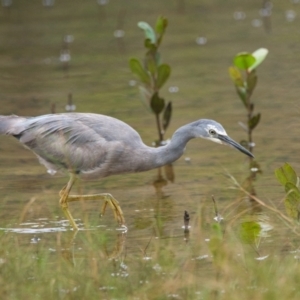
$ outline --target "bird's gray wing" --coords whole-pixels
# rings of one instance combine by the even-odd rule
[[[62,168],[77,173],[89,171],[97,169],[102,169],[102,173],[97,176],[105,176],[112,161],[122,154],[125,148],[128,149],[136,143],[140,143],[140,138],[136,131],[126,124],[115,119],[104,116],[91,114],[58,114],[56,115],[47,115],[25,119],[22,130],[18,133],[19,140],[46,162],[54,166],[58,169]]]
[[[88,113],[75,113],[71,114],[68,114],[68,117],[71,118],[92,129],[100,136],[102,137],[107,141],[119,141],[125,144],[129,144],[133,146],[139,146],[142,142],[140,135],[129,125],[119,120],[112,117],[103,115]]]

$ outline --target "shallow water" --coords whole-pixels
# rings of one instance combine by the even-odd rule
[[[244,155],[232,149],[202,140],[190,141],[183,157],[174,163],[175,182],[157,182],[157,170],[136,174],[110,177],[100,181],[80,182],[73,189],[74,193],[110,192],[120,203],[126,218],[127,231],[118,227],[110,210],[100,219],[99,214],[102,203],[95,201],[87,203],[70,203],[70,209],[80,229],[77,234],[71,229],[58,204],[58,192],[67,182],[66,175],[50,176],[29,151],[23,148],[14,138],[0,136],[0,240],[1,295],[9,300],[29,297],[35,299],[78,299],[89,298],[114,299],[270,299],[299,298],[297,263],[299,259],[299,229],[268,209],[238,200],[241,196],[229,176],[233,176],[240,184],[248,175],[248,160]],[[228,74],[228,69],[235,54],[241,51],[251,52],[261,47],[269,48],[270,53],[258,70],[258,85],[254,95],[256,111],[262,113],[262,119],[254,134],[256,159],[264,172],[255,183],[256,193],[261,200],[285,214],[283,203],[284,193],[274,176],[274,170],[286,162],[290,162],[299,174],[298,152],[300,139],[297,134],[299,119],[299,27],[300,4],[296,1],[273,1],[272,20],[272,33],[266,33],[263,26],[253,27],[253,20],[260,19],[259,11],[261,3],[211,1],[177,1],[132,2],[112,1],[101,7],[95,1],[75,3],[71,1],[57,2],[50,8],[43,7],[39,1],[13,3],[10,8],[1,8],[0,53],[1,76],[0,80],[1,114],[36,115],[49,113],[54,103],[57,112],[64,112],[70,91],[77,111],[102,113],[122,119],[139,131],[146,144],[150,145],[156,137],[154,118],[140,102],[137,87],[129,84],[129,80],[135,80],[128,67],[128,58],[135,56],[141,58],[144,52],[142,40],[143,36],[136,23],[143,20],[153,24],[159,14],[169,18],[169,25],[162,49],[163,60],[172,66],[172,75],[162,93],[165,98],[173,102],[174,115],[166,136],[170,137],[177,127],[200,118],[212,118],[222,123],[231,137],[238,141],[247,137],[237,122],[246,120],[246,112],[236,95]],[[58,59],[65,35],[72,35],[74,40],[69,46],[71,60],[68,68],[64,68]],[[215,230],[215,211],[212,200],[213,194],[223,219],[222,227],[226,232],[222,245],[217,244],[220,232]],[[255,241],[242,230],[252,222],[259,223],[261,231]],[[183,228],[184,210],[190,214],[189,231]],[[117,28],[125,31],[125,38],[115,38],[113,34]],[[246,12],[246,19],[234,20],[234,12]],[[208,42],[199,46],[195,40],[204,36]],[[286,17],[291,10],[297,14],[292,22]]]

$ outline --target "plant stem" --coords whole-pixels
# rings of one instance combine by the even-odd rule
[[[252,130],[249,126],[249,125],[248,126],[248,138],[249,150],[252,154],[253,152],[253,145],[252,134]],[[248,114],[248,123],[249,124],[251,119],[252,117],[252,112],[249,111]],[[250,157],[250,161],[252,161],[252,157]]]
[[[252,119],[252,112],[253,110],[251,104],[251,94],[247,89],[247,99],[246,99],[248,114],[248,144],[249,150],[252,154],[253,152],[253,145],[252,134],[252,130],[249,124],[250,124],[250,120]],[[246,72],[247,82],[248,80],[249,73],[247,72]],[[250,166],[253,159],[252,158],[252,157],[249,157],[250,161]]]
[[[161,125],[159,117],[159,114],[155,114],[156,118],[157,130],[158,130],[159,140],[160,144],[162,142],[164,137],[163,136],[162,130],[161,129]]]

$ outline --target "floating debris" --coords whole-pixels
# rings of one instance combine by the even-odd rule
[[[101,6],[107,5],[109,2],[109,0],[97,0],[97,3]]]
[[[158,263],[154,265],[153,268],[157,273],[160,273],[162,270],[162,268]]]
[[[129,86],[133,86],[131,87],[136,86],[136,82],[137,84],[136,80],[129,80],[129,83],[128,81]]]
[[[173,86],[169,87],[169,92],[172,93],[177,93],[179,90],[180,89],[176,86]]]
[[[54,6],[55,0],[42,0],[42,2],[43,6],[47,7],[51,7]]]
[[[3,8],[4,7],[8,7],[12,6],[12,0],[3,0],[1,1],[2,3]]]
[[[261,17],[270,17],[272,13],[272,10],[268,8],[263,8],[259,10],[259,13]]]
[[[287,10],[285,13],[286,20],[289,22],[295,21],[294,20],[296,17],[296,12],[293,10]]]
[[[209,255],[203,255],[196,257],[195,260],[201,260],[209,258]]]
[[[63,49],[62,51],[61,49],[60,57],[61,58],[59,58],[62,63],[68,63],[71,59],[70,51],[67,49]]]
[[[67,43],[72,43],[74,40],[74,36],[72,35],[68,35],[64,36],[64,42]]]
[[[117,38],[123,38],[125,35],[125,31],[120,29],[118,29],[114,31],[114,37]]]
[[[255,258],[256,260],[260,261],[264,260],[270,256],[268,255],[264,256],[262,256]]]
[[[205,37],[197,37],[196,39],[196,43],[199,45],[205,45],[207,42],[207,38]]]
[[[244,20],[246,17],[246,13],[242,11],[235,11],[233,15],[234,19],[237,20]]]
[[[257,28],[262,26],[262,21],[259,19],[253,19],[251,22],[251,24],[252,26]]]
[[[31,237],[30,243],[33,244],[37,244],[41,239],[37,237],[33,237],[32,239]]]

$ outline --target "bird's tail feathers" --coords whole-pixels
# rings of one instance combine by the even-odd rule
[[[0,116],[0,134],[11,135],[17,135],[24,130],[24,125],[23,125],[26,118],[17,116],[16,115],[12,115],[10,116]]]

